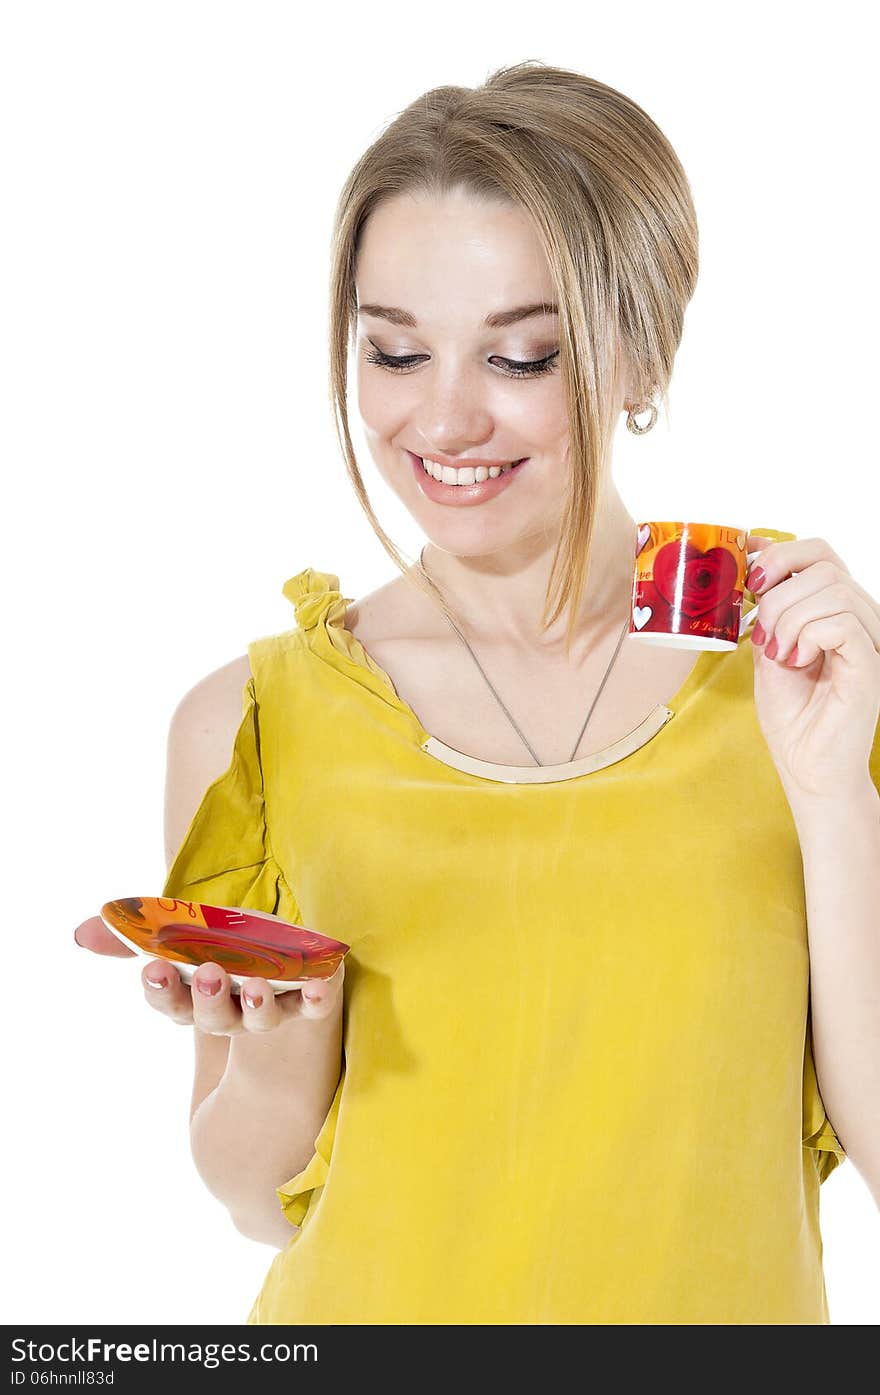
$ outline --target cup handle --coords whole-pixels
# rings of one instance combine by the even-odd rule
[[[757,603],[753,603],[749,610],[741,614],[738,635],[741,637],[757,615],[758,609]],[[747,553],[747,574],[750,569],[755,558],[758,554],[758,550]]]

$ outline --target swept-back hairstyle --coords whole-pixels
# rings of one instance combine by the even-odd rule
[[[417,568],[413,572],[374,514],[356,460],[349,429],[347,398],[348,355],[357,333],[356,261],[364,223],[382,201],[405,193],[438,196],[463,189],[481,200],[514,202],[531,217],[547,259],[559,309],[560,364],[569,413],[568,492],[541,624],[551,626],[569,604],[565,644],[569,646],[587,572],[601,474],[615,429],[612,394],[618,353],[627,372],[636,409],[665,402],[686,309],[695,289],[698,269],[698,228],[689,184],[673,148],[649,116],[632,99],[592,78],[533,60],[495,70],[480,87],[441,86],[426,92],[401,111],[358,160],[345,183],[336,208],[331,249],[330,310],[330,394],[337,433],[352,484],[372,528],[401,572],[452,615],[437,586]]]

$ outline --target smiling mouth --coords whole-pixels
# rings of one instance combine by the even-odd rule
[[[484,482],[489,479],[494,479],[509,473],[525,462],[526,457],[502,466],[485,466],[456,468],[443,466],[421,457],[415,456],[425,473],[437,482],[457,487],[465,487]]]

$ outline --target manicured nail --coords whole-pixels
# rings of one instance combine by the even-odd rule
[[[746,588],[754,594],[758,593],[764,585],[766,578],[764,569],[759,566],[751,571],[746,579]]]
[[[764,656],[769,659],[774,659],[778,651],[778,641],[776,636],[774,635],[764,649]]]
[[[796,666],[798,661],[798,648],[797,644],[785,662],[787,666]]]
[[[751,636],[753,644],[759,646],[763,645],[766,639],[766,634],[759,620],[756,620]]]
[[[151,977],[147,974],[146,979],[147,983],[153,988],[157,990],[164,989],[167,985],[167,978],[163,977]]]
[[[242,988],[242,997],[247,1007],[252,1008],[258,1008],[262,1005],[263,999],[261,994],[252,995],[246,990]]]
[[[211,979],[201,978],[197,980],[197,988],[202,994],[213,996],[221,989],[221,979]]]

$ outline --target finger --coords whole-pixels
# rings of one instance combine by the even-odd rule
[[[762,557],[765,549],[774,545],[774,539],[758,534],[748,534],[746,542],[747,553],[746,558],[746,585],[748,590],[754,590],[749,584],[749,580],[752,575],[762,563]]]
[[[278,996],[268,982],[262,978],[250,978],[243,980],[241,987],[241,1008],[243,1029],[248,1032],[259,1033],[270,1031],[280,1024],[284,1015],[281,1005],[281,999],[297,996],[293,990]]]
[[[291,988],[276,993],[268,980],[255,978],[242,981],[241,990],[241,1006],[243,1027],[246,1031],[261,1032],[269,1031],[285,1022],[297,1017],[322,1018],[333,1010],[338,993],[326,987],[325,980],[321,982],[316,990],[315,984],[319,981],[311,980],[301,986],[299,990]]]
[[[242,1031],[242,1010],[232,998],[230,977],[217,963],[208,962],[200,965],[193,976],[191,987],[191,994],[194,1024],[201,1030],[209,1034],[231,1035]]]
[[[144,969],[141,976],[146,999],[151,1006],[181,1025],[191,1024],[193,1020],[192,1002],[189,987],[183,982],[177,969],[166,960],[156,959],[149,962]]]
[[[880,662],[880,654],[872,644],[865,628],[853,612],[840,612],[835,614],[823,615],[809,622],[804,628],[799,639],[793,667],[802,668],[807,667],[826,652],[835,654],[854,668],[864,668],[866,653],[869,661]]]
[[[846,641],[852,641],[855,632],[853,626],[860,629],[880,653],[880,622],[872,607],[866,604],[842,582],[822,589],[787,607],[779,618],[772,636],[764,648],[764,657],[785,664],[797,648],[797,655],[793,667],[805,667],[814,662],[826,648],[833,649]],[[847,622],[844,630],[841,625],[829,626],[820,623],[833,619]],[[826,645],[821,642],[824,636],[831,636],[832,642]],[[845,657],[849,656],[850,650],[847,646]]]
[[[96,916],[88,919],[75,928],[74,935],[75,941],[79,946],[90,950],[95,953],[113,957],[134,957],[134,951],[122,943],[109,929],[100,917]]]
[[[747,540],[750,572],[760,567],[764,574],[765,579],[758,589],[764,591],[784,578],[817,562],[827,561],[832,563],[845,573],[849,570],[843,560],[824,538],[812,538],[778,541],[750,534]],[[747,588],[756,594],[747,576]],[[753,544],[757,546],[757,552],[752,552]]]
[[[842,568],[829,558],[824,558],[795,573],[778,579],[775,583],[768,576],[753,593],[759,601],[759,613],[756,618],[760,622],[763,634],[769,636],[777,629],[783,612],[787,607],[820,590],[837,587],[839,600],[855,608],[856,598],[862,602],[857,612],[869,618],[872,613],[880,626],[880,604],[852,576],[846,568]]]
[[[873,644],[880,650],[880,617],[873,601],[865,596],[849,575],[840,576],[831,564],[819,563],[794,577],[778,584],[769,595],[760,597],[758,618],[765,638],[764,656],[784,663],[796,645],[800,645],[800,635],[807,623],[824,617],[849,612],[863,625]],[[801,648],[800,657],[804,663],[812,662],[818,655],[818,648]]]
[[[344,960],[342,960],[332,975],[326,979],[316,979],[303,986],[299,993],[300,1003],[300,1012],[303,1017],[317,1020],[328,1016],[336,1010],[343,989],[344,977]]]

